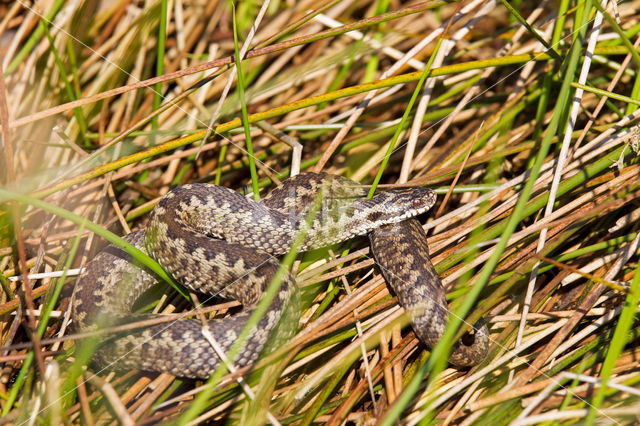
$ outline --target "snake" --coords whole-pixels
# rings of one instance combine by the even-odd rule
[[[176,187],[163,196],[152,211],[146,228],[126,234],[124,240],[154,258],[172,278],[193,292],[240,303],[243,308],[224,317],[205,320],[184,318],[113,334],[101,341],[93,357],[98,364],[120,369],[134,369],[168,373],[185,378],[204,379],[210,377],[221,362],[221,357],[205,334],[207,328],[220,350],[226,354],[237,340],[281,267],[280,258],[295,247],[302,252],[329,246],[360,236],[368,236],[376,263],[410,317],[416,334],[426,345],[433,347],[444,333],[448,318],[445,290],[431,262],[425,234],[416,217],[430,209],[436,201],[435,192],[425,187],[397,188],[378,190],[369,198],[367,188],[345,177],[331,174],[306,172],[287,179],[258,202],[228,188],[204,183],[195,183]],[[158,317],[154,314],[134,313],[134,302],[158,283],[159,278],[136,262],[128,252],[115,245],[109,245],[88,262],[76,282],[72,298],[72,318],[75,329],[86,331]],[[244,345],[232,360],[235,367],[251,366],[263,351],[274,334],[286,337],[295,331],[300,300],[295,278],[286,271],[258,323],[250,328]],[[460,367],[476,365],[487,355],[488,333],[485,325],[474,326],[453,347],[449,362]]]

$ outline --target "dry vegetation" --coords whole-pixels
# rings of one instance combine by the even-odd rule
[[[481,0],[412,2],[360,0],[270,2],[262,19],[259,2],[238,2],[235,15],[240,43],[248,48],[239,80],[234,67],[234,20],[231,3],[205,0],[35,1],[0,2],[0,58],[5,75],[0,80],[1,167],[0,264],[1,417],[14,424],[209,422],[305,424],[315,423],[446,424],[630,423],[640,421],[640,374],[637,318],[640,278],[637,266],[640,168],[636,157],[640,54],[632,47],[640,42],[640,1],[499,1]],[[490,325],[492,347],[486,362],[467,371],[450,368],[416,339],[371,259],[365,238],[294,264],[305,305],[298,334],[285,345],[284,357],[267,357],[254,372],[240,371],[253,391],[251,398],[230,374],[205,385],[163,374],[99,370],[78,348],[68,309],[75,273],[106,241],[94,233],[107,229],[120,236],[143,226],[155,202],[172,187],[191,182],[209,182],[248,192],[258,187],[263,195],[298,166],[303,170],[326,170],[369,184],[380,171],[384,185],[400,182],[433,187],[442,194],[432,214],[423,216],[433,259],[448,288],[452,311],[470,323],[484,316]],[[170,290],[163,296],[156,294],[149,309],[167,313],[194,308]],[[241,119],[245,99],[251,138],[247,142]],[[302,144],[301,162],[288,143],[289,136]],[[210,124],[217,129],[203,142]]]

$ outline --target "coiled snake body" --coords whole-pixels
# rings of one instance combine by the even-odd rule
[[[244,309],[236,315],[208,321],[208,327],[224,351],[229,351],[280,265],[276,256],[287,253],[303,226],[306,230],[301,250],[309,250],[340,242],[356,236],[369,234],[374,255],[386,279],[393,287],[402,305],[410,312],[417,335],[429,345],[434,345],[443,333],[447,319],[447,307],[441,283],[431,264],[423,230],[413,217],[429,209],[435,203],[435,193],[425,188],[399,189],[378,192],[372,199],[365,199],[368,190],[346,178],[322,173],[305,173],[285,181],[260,202],[254,202],[227,188],[205,184],[192,184],[176,188],[163,197],[152,213],[149,225],[144,231],[133,232],[125,237],[128,242],[151,255],[178,281],[191,290],[241,302]],[[210,376],[221,361],[202,333],[202,323],[195,319],[181,319],[117,335],[102,345],[96,356],[102,362],[119,367],[165,372],[184,377],[205,378]],[[157,282],[153,276],[132,263],[126,253],[114,246],[108,246],[90,262],[76,284],[73,307],[73,319],[81,330],[93,329],[106,318],[109,324],[141,319],[142,315],[131,315],[132,303]],[[254,362],[277,325],[286,306],[297,306],[297,291],[293,278],[287,275],[266,313],[249,335],[248,342],[234,361],[235,366],[245,366]],[[463,366],[476,364],[485,356],[488,341],[486,328],[476,329],[471,342],[456,344],[450,362]]]

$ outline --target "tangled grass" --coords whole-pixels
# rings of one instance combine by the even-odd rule
[[[0,4],[0,92],[1,158],[0,265],[1,413],[4,423],[106,423],[138,424],[219,422],[301,424],[495,424],[630,423],[640,421],[640,375],[637,316],[640,287],[638,260],[639,175],[638,144],[640,41],[639,2],[544,0],[538,3],[483,0],[411,2],[361,1],[232,3],[183,0],[80,2],[19,0]],[[372,261],[365,241],[357,241],[335,252],[304,255],[292,267],[304,297],[298,334],[274,355],[264,357],[253,371],[221,372],[205,384],[141,371],[115,372],[95,368],[77,342],[104,337],[74,333],[69,316],[69,300],[77,271],[103,244],[142,226],[157,200],[172,187],[191,182],[209,182],[260,195],[297,170],[327,170],[365,183],[427,185],[442,194],[434,212],[423,219],[435,265],[448,289],[452,316],[445,343],[430,351],[418,341]],[[483,317],[490,323],[491,353],[481,365],[464,371],[446,367],[446,350],[467,325]],[[195,309],[172,290],[149,296],[145,309],[168,314]],[[234,304],[223,303],[203,311],[225,311]]]

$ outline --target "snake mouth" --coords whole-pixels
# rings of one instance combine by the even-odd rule
[[[412,210],[408,211],[401,215],[395,218],[394,218],[392,223],[397,223],[417,216],[427,212],[430,208],[431,207],[425,207],[420,209]]]

